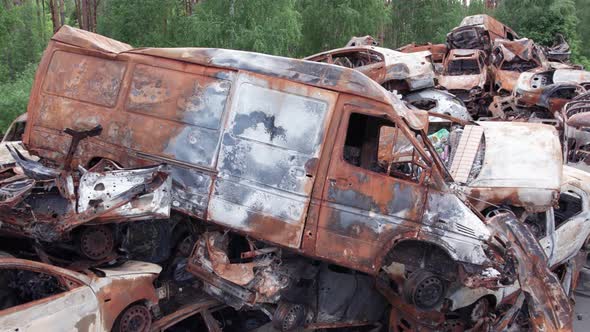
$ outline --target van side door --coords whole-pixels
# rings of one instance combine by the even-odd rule
[[[273,243],[292,248],[299,248],[318,164],[330,119],[338,93],[283,80],[241,73],[235,85],[229,117],[223,134],[217,167],[218,173],[211,196],[208,213],[208,220]]]
[[[346,104],[332,153],[322,197],[322,204],[318,222],[316,248],[317,255],[346,266],[369,272],[375,269],[375,257],[387,254],[382,252],[393,237],[408,232],[418,233],[428,187],[424,183],[425,177],[430,171],[426,165],[420,165],[416,150],[398,126],[384,117],[385,112],[379,108]]]

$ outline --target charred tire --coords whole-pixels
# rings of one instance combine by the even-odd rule
[[[403,293],[405,301],[410,304],[415,305],[418,309],[425,310],[430,310],[441,304],[445,297],[446,289],[446,281],[441,277],[423,269],[420,269],[413,272],[405,281],[403,287]]]
[[[150,312],[148,308],[144,305],[140,304],[136,304],[130,306],[123,311],[119,316],[115,322],[113,329],[114,332],[146,332],[150,330],[152,317]]]
[[[115,249],[115,238],[112,229],[103,225],[91,226],[86,227],[79,233],[78,242],[78,247],[81,254],[85,257],[91,260],[98,261],[107,258]]]
[[[304,305],[289,303],[281,302],[278,306],[274,313],[272,321],[274,328],[282,332],[292,331],[297,328],[302,326],[305,321],[306,311]]]

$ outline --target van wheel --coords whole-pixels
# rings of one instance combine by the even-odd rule
[[[421,269],[411,272],[411,274],[404,283],[403,288],[404,297],[407,303],[415,305],[418,309],[425,310],[429,310],[434,308],[440,304],[444,300],[446,289],[446,284],[445,280],[431,272]]]
[[[115,241],[112,229],[104,225],[90,226],[86,227],[79,233],[78,246],[82,255],[91,260],[98,261],[107,258],[115,249]]]
[[[150,330],[152,318],[148,308],[145,306],[140,304],[136,304],[131,306],[127,308],[120,314],[115,323],[113,330],[115,332],[146,332]]]

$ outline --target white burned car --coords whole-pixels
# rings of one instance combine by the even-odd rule
[[[149,331],[152,319],[150,307],[159,303],[153,282],[162,269],[157,265],[143,262],[129,261],[118,267],[101,268],[85,274],[38,262],[8,257],[0,257],[0,331],[49,331]]]
[[[21,141],[25,128],[27,119],[27,115],[26,113],[19,116],[15,119],[7,130],[0,144],[0,165],[9,163],[14,162],[14,160],[6,147],[8,145],[14,146],[22,153],[29,158],[29,155],[22,145]]]

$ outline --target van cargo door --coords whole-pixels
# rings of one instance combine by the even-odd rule
[[[317,166],[337,93],[281,80],[256,77],[240,73],[232,99],[232,105],[226,129],[223,135],[217,167],[218,173],[211,196],[208,213],[208,220],[283,246],[299,249]]]

